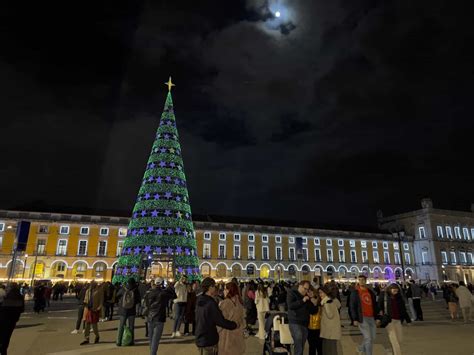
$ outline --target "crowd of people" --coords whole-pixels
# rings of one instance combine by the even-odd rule
[[[84,338],[80,345],[90,344],[90,332],[94,333],[94,343],[100,343],[99,322],[112,321],[116,307],[119,320],[116,342],[116,346],[130,346],[135,344],[135,321],[137,317],[145,319],[146,335],[149,339],[151,355],[157,354],[165,323],[169,317],[173,321],[171,337],[193,336],[201,355],[237,355],[245,353],[245,337],[255,336],[264,341],[268,338],[267,316],[273,311],[285,314],[292,340],[294,355],[302,355],[307,342],[310,355],[329,355],[342,353],[340,341],[342,337],[340,315],[342,307],[341,296],[345,296],[350,325],[359,328],[363,339],[355,351],[359,354],[371,355],[377,327],[385,327],[394,355],[400,354],[403,335],[402,324],[424,320],[421,302],[422,297],[435,297],[441,291],[453,322],[457,318],[460,307],[464,322],[469,322],[473,297],[471,284],[446,284],[439,288],[433,285],[420,285],[412,281],[402,285],[397,283],[369,286],[365,275],[360,275],[355,283],[349,285],[339,284],[334,281],[319,286],[318,280],[294,282],[265,282],[261,280],[241,282],[234,278],[228,283],[218,282],[211,278],[206,278],[202,281],[188,281],[185,275],[174,283],[158,278],[149,283],[139,282],[132,278],[122,285],[105,282],[100,284],[96,282],[67,284],[61,282],[54,285],[44,282],[38,282],[32,290],[26,285],[21,286],[12,283],[7,290],[0,284],[0,309],[1,321],[0,354],[5,354],[12,332],[24,308],[24,296],[33,293],[35,312],[46,311],[52,294],[53,300],[61,301],[66,292],[74,294],[77,300],[77,319],[72,334],[82,333]]]

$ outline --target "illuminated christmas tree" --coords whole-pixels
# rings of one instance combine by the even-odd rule
[[[119,258],[113,282],[124,282],[133,277],[137,280],[143,278],[145,269],[151,260],[169,260],[173,262],[175,278],[185,273],[192,280],[200,278],[195,237],[190,204],[174,111],[171,93],[172,82],[170,77],[168,83],[168,93],[159,125],[133,211],[122,253]]]

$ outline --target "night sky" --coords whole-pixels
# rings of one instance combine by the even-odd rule
[[[130,215],[166,98],[166,82],[170,74],[176,84],[173,96],[192,208],[195,214],[210,214],[340,225],[375,225],[378,208],[386,214],[418,209],[421,197],[430,196],[438,208],[469,210],[474,198],[474,122],[474,74],[472,6],[470,1],[377,1],[373,0],[213,1],[103,1],[47,1],[0,5],[0,209],[49,210]],[[276,10],[282,11],[280,19],[273,16]]]

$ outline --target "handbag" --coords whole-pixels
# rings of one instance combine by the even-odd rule
[[[280,343],[283,344],[293,344],[294,342],[289,328],[289,324],[285,323],[283,318],[278,315],[274,317],[273,321],[274,331],[278,330],[280,335]]]
[[[388,313],[387,306],[387,295],[388,297],[387,293],[384,297],[384,313],[380,320],[380,328],[385,328],[390,322],[391,324],[391,317]]]

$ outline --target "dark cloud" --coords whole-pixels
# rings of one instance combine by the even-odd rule
[[[345,224],[374,224],[376,209],[394,212],[418,207],[418,199],[429,194],[438,206],[465,209],[473,198],[473,167],[469,164],[473,129],[471,84],[474,78],[470,47],[474,34],[469,16],[469,3],[377,1],[280,1],[282,20],[275,23],[275,0],[228,1],[203,1],[195,5],[180,1],[157,1],[81,4],[66,12],[63,4],[39,4],[27,10],[22,8],[1,10],[0,95],[2,115],[0,148],[3,156],[0,179],[3,209],[41,199],[51,204],[127,211],[131,210],[166,96],[163,84],[171,73],[176,84],[173,95],[194,212],[289,219]],[[289,23],[292,31],[281,28]]]

